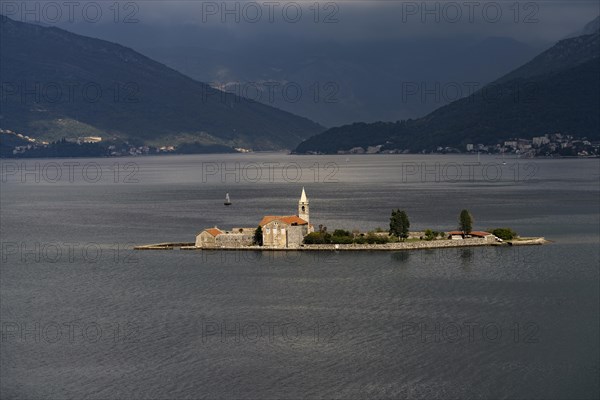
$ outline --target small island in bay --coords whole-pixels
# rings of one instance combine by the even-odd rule
[[[255,227],[236,227],[226,231],[215,226],[205,229],[197,234],[194,242],[160,243],[136,246],[135,250],[169,250],[177,248],[184,250],[218,249],[223,250],[345,250],[349,251],[366,250],[399,250],[478,246],[527,245],[540,245],[548,242],[542,237],[534,237],[522,238],[509,228],[498,228],[487,231],[476,231],[472,229],[473,218],[467,209],[460,212],[458,230],[447,232],[428,230],[417,232],[409,231],[410,223],[406,211],[392,210],[389,231],[378,229],[370,232],[350,231],[339,229],[329,232],[327,228],[319,224],[317,231],[310,222],[309,200],[303,187],[298,203],[297,214],[284,216],[265,215]]]

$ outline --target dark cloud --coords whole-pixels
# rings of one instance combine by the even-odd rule
[[[95,32],[99,35],[116,37],[120,32],[123,36],[119,42],[137,40],[136,31],[145,33],[151,28],[166,39],[189,43],[212,43],[220,45],[222,41],[236,40],[245,42],[286,39],[343,43],[427,37],[474,37],[503,36],[530,43],[547,43],[555,41],[579,29],[599,13],[598,1],[534,1],[528,2],[502,1],[315,1],[121,1],[78,1],[68,8],[63,1],[2,1],[2,11],[15,19],[32,21],[37,13],[41,23],[52,24],[82,32]],[[157,35],[151,35],[146,39],[154,41]],[[57,18],[57,7],[61,16]],[[99,9],[101,17],[97,18]]]

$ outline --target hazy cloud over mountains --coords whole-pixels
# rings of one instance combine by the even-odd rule
[[[322,1],[168,1],[75,2],[69,9],[62,2],[2,2],[2,12],[17,20],[56,26],[81,34],[111,41],[133,48],[193,78],[223,89],[312,119],[328,127],[356,121],[394,120],[420,117],[441,106],[468,94],[464,89],[470,85],[482,86],[524,63],[559,40],[581,30],[599,11],[597,1],[553,1],[531,2],[497,1]],[[435,90],[435,96],[420,95]]]
[[[64,3],[44,0],[32,2],[3,1],[2,13],[22,22],[35,22],[36,15],[41,23],[70,26],[79,33],[99,32],[106,37],[119,38],[121,42],[131,45],[146,46],[160,38],[166,41],[177,39],[183,45],[222,46],[232,39],[250,42],[267,38],[271,41],[287,40],[337,42],[341,43],[382,40],[402,39],[425,36],[469,36],[473,37],[504,36],[531,44],[552,42],[577,31],[599,13],[598,1],[540,1],[524,2],[502,1],[334,1],[330,2],[298,1],[168,1],[120,1],[116,7],[116,2],[92,1],[78,1],[69,6]],[[149,34],[149,28],[154,28],[155,35]]]

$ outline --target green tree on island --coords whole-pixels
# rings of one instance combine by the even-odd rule
[[[437,237],[438,233],[433,231],[430,229],[426,229],[424,233],[424,239],[429,241],[433,240]]]
[[[390,227],[389,234],[397,236],[401,240],[405,240],[409,235],[409,229],[410,225],[408,217],[405,211],[398,210],[392,210],[390,221]]]
[[[261,226],[259,225],[256,229],[254,233],[253,242],[254,245],[262,246],[263,244],[263,234]]]
[[[470,234],[472,230],[473,219],[471,215],[468,210],[464,209],[463,209],[460,214],[459,221],[459,230],[464,234]]]

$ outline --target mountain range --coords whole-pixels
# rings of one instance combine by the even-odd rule
[[[250,97],[267,104],[308,117],[328,127],[359,121],[395,120],[422,116],[460,96],[452,98],[445,97],[423,103],[417,95],[403,98],[402,85],[425,82],[431,86],[437,83],[444,85],[467,82],[476,82],[481,86],[522,64],[538,53],[539,49],[508,37],[488,37],[483,39],[427,38],[398,39],[363,43],[293,43],[272,43],[266,39],[260,47],[245,47],[243,42],[216,50],[195,46],[159,46],[140,48],[141,52],[193,78],[235,93],[246,90]],[[299,88],[303,93],[298,99],[290,99]],[[269,97],[269,85],[276,88]]]
[[[288,49],[276,40],[277,49],[240,51],[234,56],[224,51],[157,47],[148,51],[183,71],[177,60],[187,51],[190,77],[129,48],[103,40],[82,36],[58,28],[22,23],[2,16],[0,20],[0,55],[2,108],[0,112],[0,127],[48,141],[71,137],[96,136],[137,145],[167,145],[192,144],[192,148],[221,146],[273,150],[297,147],[298,153],[315,152],[330,153],[353,148],[382,145],[382,149],[401,149],[416,151],[444,146],[461,146],[467,143],[494,143],[510,137],[531,137],[559,131],[595,139],[599,131],[598,17],[574,36],[567,37],[522,66],[493,81],[493,76],[531,53],[531,48],[507,38],[489,38],[480,43],[450,45],[444,40],[433,41],[423,48],[402,40],[348,49],[344,45]],[[288,82],[293,77],[305,90],[315,78],[320,79],[317,100],[314,92],[305,93],[300,102],[276,103],[288,112],[226,91],[218,90],[198,79],[202,71],[214,71],[227,91],[231,79]],[[386,117],[396,112],[415,114],[436,104],[421,101],[414,95],[411,102],[398,102],[407,76],[415,78],[411,83],[431,82],[432,77],[439,76],[438,82],[492,82],[472,94],[441,107],[421,118],[369,123],[374,116]],[[327,129],[317,123],[291,113],[299,110],[315,115],[366,121]],[[323,85],[335,82],[334,103],[323,102],[332,92]]]
[[[358,121],[370,122],[421,117],[463,95],[459,94],[425,102],[414,96],[403,98],[403,84],[422,83],[448,85],[476,82],[481,87],[529,60],[551,44],[545,37],[531,38],[498,28],[488,29],[481,25],[443,24],[424,31],[420,20],[400,24],[390,13],[389,30],[385,30],[381,21],[377,24],[382,31],[369,29],[364,7],[368,7],[370,16],[382,14],[389,6],[392,13],[401,11],[401,2],[388,2],[380,7],[369,7],[366,2],[343,2],[344,19],[334,24],[245,23],[229,25],[216,18],[204,23],[196,18],[193,2],[185,2],[190,11],[190,18],[181,18],[180,24],[168,19],[151,19],[135,24],[120,24],[60,23],[56,25],[73,32],[123,44],[194,79],[236,94],[242,94],[265,104],[306,117],[328,128]],[[301,3],[308,13],[312,3]],[[303,94],[293,99],[299,89]]]
[[[394,122],[358,123],[332,128],[301,143],[295,151],[299,153],[315,152],[324,153],[333,153],[354,148],[382,145],[382,149],[400,149],[412,151],[434,150],[438,147],[461,147],[469,143],[493,144],[514,137],[526,138],[559,132],[593,140],[600,140],[600,66],[599,62],[600,46],[598,24],[593,22],[585,28],[595,27],[594,32],[562,40],[527,63],[468,96],[440,108],[422,118]]]
[[[17,21],[1,16],[0,21],[0,62],[2,86],[2,109],[0,113],[0,127],[45,140],[56,140],[66,137],[97,136],[134,143],[158,145],[189,143],[214,144],[263,150],[293,148],[302,140],[322,131],[323,127],[308,119],[246,98],[216,90],[208,85],[190,78],[133,50],[111,42],[82,36],[54,27],[46,27]]]

